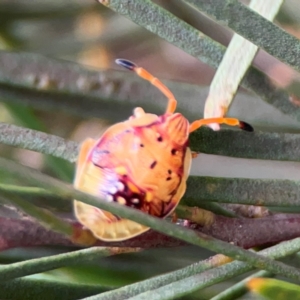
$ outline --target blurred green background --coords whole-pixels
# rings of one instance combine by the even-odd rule
[[[31,52],[79,63],[91,69],[119,69],[114,63],[115,58],[124,58],[132,60],[160,78],[174,80],[202,85],[204,89],[203,95],[199,95],[199,118],[202,117],[205,95],[214,73],[213,69],[151,33],[93,1],[74,0],[70,1],[55,0],[33,1],[11,0],[0,0],[0,49],[7,50]],[[103,286],[120,286],[182,267],[210,256],[208,251],[189,246],[172,249],[151,249],[140,253],[124,254],[101,259],[97,264],[83,265],[51,271],[34,277],[43,280],[49,280],[91,284]],[[11,123],[50,133],[79,142],[88,137],[99,137],[111,120],[88,119],[58,111],[54,113],[16,104],[0,103],[0,122]],[[193,164],[192,174],[197,175],[228,177],[269,178],[300,179],[300,163],[288,162],[251,160],[203,154]],[[258,128],[271,128],[276,125],[277,129],[287,132],[298,132],[300,124],[281,113],[246,91],[242,90],[228,113],[246,121],[250,119]],[[72,183],[74,166],[64,161],[45,156],[39,153],[0,145],[0,155],[17,161]],[[231,31],[217,24],[179,0],[154,1],[204,33],[222,44],[227,45],[232,35]],[[289,88],[300,81],[299,74],[264,52],[260,50],[253,64],[268,75],[278,87]],[[0,264],[67,252],[71,249],[53,246],[46,248],[16,249],[0,252]],[[299,0],[286,0],[275,22],[295,36],[300,37],[300,11]],[[185,299],[207,299],[233,282],[227,282],[196,293]],[[16,216],[14,211],[4,206],[0,206],[0,215],[9,215]],[[17,183],[15,179],[2,176],[0,171],[1,182]],[[59,212],[72,217],[72,208],[68,206]],[[39,199],[38,204],[47,206],[43,201]],[[178,99],[180,103],[190,99]],[[128,117],[121,115],[120,120]],[[143,100],[147,103],[147,94]],[[53,210],[58,208],[50,204]]]

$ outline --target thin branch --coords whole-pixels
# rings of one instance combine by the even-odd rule
[[[71,186],[35,170],[2,158],[0,158],[0,167],[6,174],[12,174],[18,178],[36,184],[41,187],[47,189],[61,197],[68,197],[72,199],[76,199],[85,203],[110,212],[123,218],[129,219],[151,228],[157,231],[182,240],[189,243],[223,254],[236,259],[244,261],[258,268],[267,270],[276,274],[280,274],[289,278],[295,279],[300,281],[300,271],[292,267],[286,265],[280,262],[275,262],[260,256],[256,254],[233,245],[216,239],[196,231],[172,224],[165,220],[158,219],[132,208],[122,206],[116,203],[107,202],[88,194],[82,192],[75,189]]]
[[[48,210],[39,207],[34,205],[15,194],[9,193],[4,187],[1,191],[0,201],[1,200],[6,203],[11,203],[18,208],[30,216],[36,219],[41,224],[45,227],[56,232],[63,234],[69,237],[76,244],[88,246],[92,245],[96,243],[96,239],[90,231],[82,227],[72,223],[68,221],[58,217],[52,213]]]
[[[214,221],[210,224],[205,224],[205,226],[188,224],[188,225],[196,230],[219,239],[233,243],[241,247],[248,249],[255,247],[258,245],[263,246],[277,243],[286,240],[299,237],[300,235],[299,225],[300,221],[300,214],[277,214],[260,218],[229,218],[216,215]]]
[[[17,219],[0,217],[0,247],[1,251],[8,249],[20,247],[31,247],[43,245],[44,246],[52,245],[56,245],[69,246],[74,245],[72,241],[65,236],[59,233],[53,231],[42,226],[35,221],[28,219]]]
[[[35,221],[30,219],[16,219],[0,217],[0,250],[3,250],[20,247],[49,246],[57,245],[64,246],[78,246],[66,236],[46,228]],[[134,248],[141,247],[145,248],[168,247],[175,247],[185,245],[187,243],[150,230],[142,235],[132,239],[122,242],[111,243],[98,240],[95,246],[106,247],[117,247]],[[80,224],[72,222],[73,226],[79,228],[83,227]]]
[[[300,72],[300,63],[299,59],[300,55],[300,41],[295,37],[289,34],[281,28],[261,16],[257,13],[238,1],[234,0],[185,0],[185,1],[214,19],[223,25],[226,25],[237,33],[288,65]]]
[[[280,242],[300,236],[300,214],[277,214],[259,218],[229,218],[212,214],[212,218],[200,226],[190,222],[185,222],[183,226],[193,229],[224,241],[233,243],[243,248],[247,249]],[[44,227],[32,220],[0,218],[0,250],[19,247],[55,245],[76,245],[76,240],[70,241],[69,237],[62,235]],[[110,243],[98,240],[95,245],[103,247],[126,247],[135,248],[140,247],[145,248],[168,247],[175,247],[187,244],[179,240],[151,230],[149,231],[137,237],[125,241]],[[84,240],[85,235],[80,224],[64,220],[69,222],[77,236],[77,244],[80,237],[79,233],[82,233],[81,238],[81,242],[94,242],[88,234]],[[190,216],[177,213],[181,217],[187,218]]]
[[[206,234],[224,241],[230,242],[247,249],[258,246],[274,244],[284,240],[295,238],[300,236],[300,230],[298,229],[300,221],[300,214],[278,214],[257,218],[230,218],[214,214],[214,213],[195,207],[189,207],[180,205],[176,210],[176,213],[179,218],[188,220],[184,225]]]
[[[151,291],[155,291],[157,296],[161,291],[161,295],[166,295],[166,293],[170,293],[174,295],[179,295],[183,290],[176,288],[177,284],[180,284],[181,289],[183,284],[186,290],[188,288],[188,292],[206,287],[252,270],[254,268],[243,262],[235,261],[219,267],[214,267],[213,269],[205,271],[201,267],[201,262],[189,266],[171,273],[149,279],[136,283],[108,292],[83,299],[86,300],[109,300],[115,295],[119,297],[118,299],[125,297],[128,299],[137,295],[148,296],[146,299],[153,299],[154,294],[149,297],[147,284],[151,285]],[[280,244],[261,251],[258,254],[274,259],[278,259],[295,253],[300,250],[300,237],[291,241],[284,242]],[[190,286],[184,284],[187,279],[190,283]],[[182,273],[185,276],[175,276]],[[171,280],[162,281],[166,279],[166,278]]]
[[[116,12],[128,18],[134,22],[152,32],[188,53],[215,68],[219,65],[225,52],[225,48],[209,38],[202,33],[149,0],[138,0],[134,1],[126,0],[97,0],[102,4],[110,8]],[[271,85],[269,79],[256,69],[250,68],[241,85],[254,92],[265,101],[273,105],[284,113],[289,115],[300,121],[300,109],[290,102],[290,97],[286,92],[278,89]]]
[[[1,190],[0,200],[5,203],[14,205],[30,216],[31,216],[40,222],[44,226],[50,229],[68,236],[72,236],[73,232],[73,227],[70,223],[63,220],[57,217],[49,211],[38,207],[33,205],[29,202],[25,201],[20,197],[14,194],[9,193],[5,190]]]

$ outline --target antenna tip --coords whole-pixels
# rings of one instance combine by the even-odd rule
[[[252,132],[254,131],[253,127],[249,124],[243,121],[240,121],[239,126],[241,129],[245,131]]]
[[[137,66],[136,64],[128,60],[124,59],[117,59],[115,60],[116,64],[117,64],[125,68],[130,70],[134,70]]]

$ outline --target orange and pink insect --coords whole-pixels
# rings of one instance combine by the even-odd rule
[[[173,212],[186,190],[186,181],[189,175],[192,158],[192,153],[188,146],[189,134],[204,125],[215,123],[221,123],[233,126],[238,126],[245,131],[253,131],[252,126],[235,118],[214,118],[197,120],[191,123],[181,114],[175,112],[177,102],[171,91],[159,80],[142,68],[127,60],[119,59],[115,63],[135,72],[141,77],[150,82],[156,87],[167,97],[168,101],[166,112],[160,116],[153,114],[147,113],[140,107],[134,109],[133,115],[128,120],[111,126],[98,140],[88,139],[84,141],[80,149],[74,185],[80,190],[102,198],[110,202],[114,202],[134,208],[156,217],[164,218]],[[128,239],[147,231],[149,228],[127,219],[123,219],[108,212],[75,200],[74,202],[75,214],[80,223],[92,231],[97,238],[106,241],[119,241]]]

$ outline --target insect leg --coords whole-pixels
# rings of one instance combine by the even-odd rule
[[[171,215],[172,219],[172,223],[177,223],[178,219],[178,217],[176,213],[177,212],[173,212]]]
[[[189,128],[189,132],[192,132],[196,130],[202,126],[207,125],[212,123],[225,124],[229,125],[230,126],[239,126],[240,129],[251,132],[253,131],[253,129],[251,125],[247,123],[234,118],[206,118],[208,119],[203,119],[197,120],[191,123]]]
[[[176,110],[177,102],[173,94],[159,79],[155,77],[143,68],[137,66],[137,65],[130,61],[123,59],[117,59],[116,62],[117,64],[122,66],[128,69],[133,71],[139,76],[144,79],[148,81],[160,90],[168,99],[168,105],[166,111],[166,113],[172,113]]]
[[[191,150],[191,154],[192,158],[197,158],[199,154],[198,152],[192,151]]]

